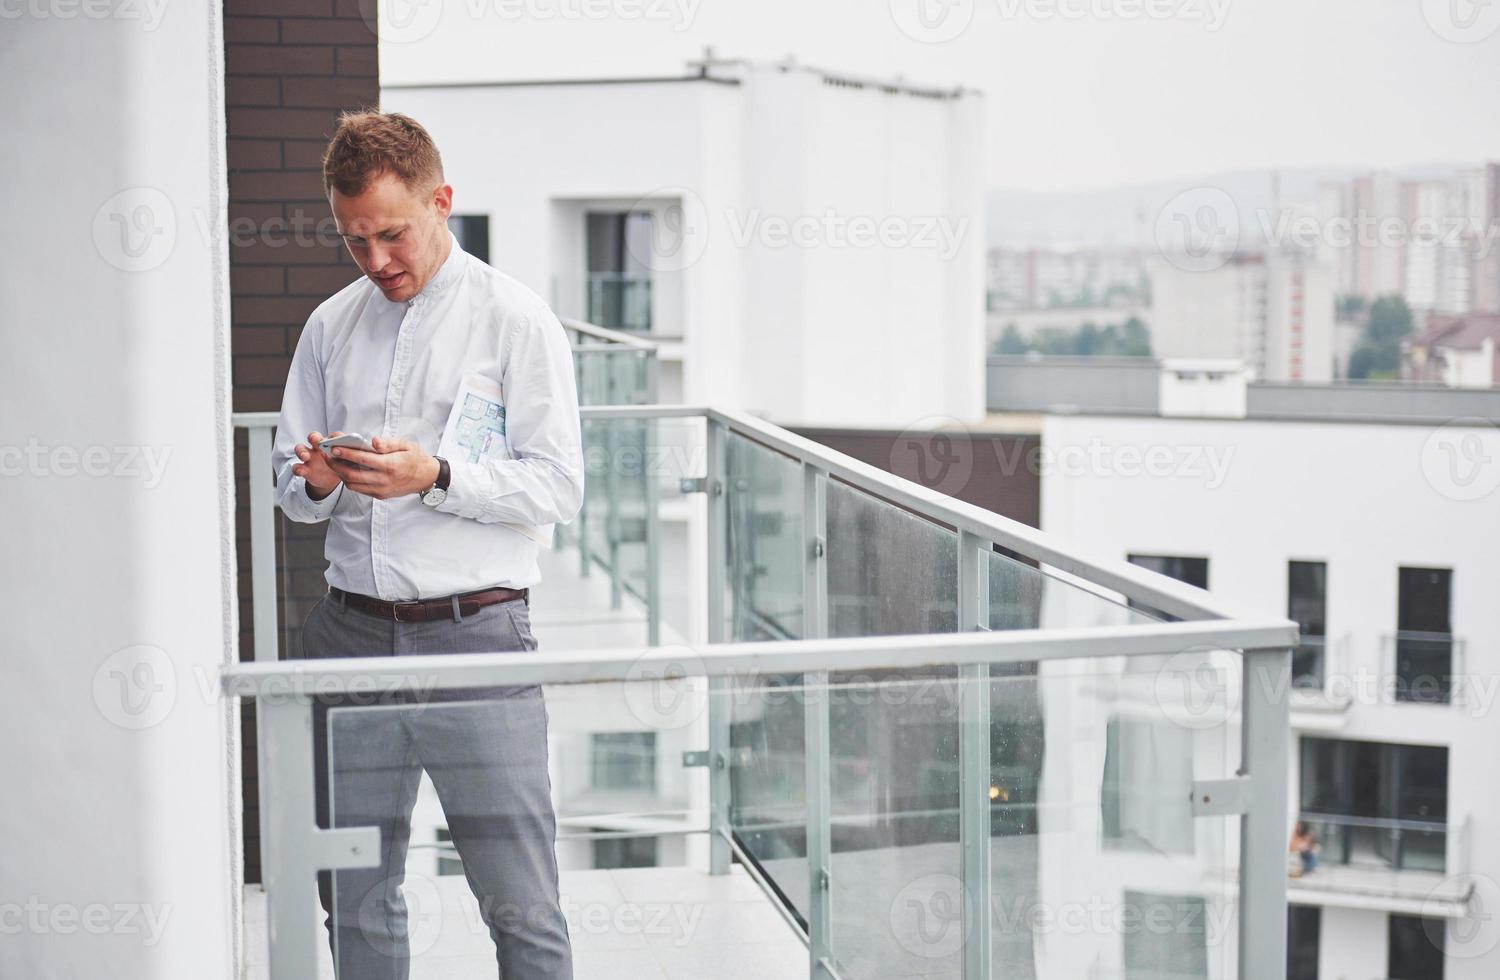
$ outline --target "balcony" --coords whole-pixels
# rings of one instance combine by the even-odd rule
[[[1471,821],[1451,826],[1445,821],[1400,820],[1302,813],[1320,843],[1320,860],[1316,871],[1291,880],[1288,891],[1289,902],[1305,905],[1327,905],[1442,918],[1461,918],[1468,914],[1468,904],[1473,884],[1467,872]]]
[[[1397,631],[1385,637],[1385,659],[1392,667],[1392,697],[1398,702],[1425,704],[1463,704],[1466,692],[1460,682],[1465,675],[1463,640],[1448,633]]]
[[[476,755],[475,772],[424,776],[410,827],[377,827],[339,813],[339,785],[380,770],[364,755],[393,731],[435,726],[485,732],[478,719],[516,718],[540,684],[549,720],[547,757],[506,762],[546,766],[556,812],[562,901],[579,977],[1141,976],[1280,977],[1285,964],[1288,708],[1294,623],[1238,618],[1204,592],[1123,562],[1093,559],[1053,537],[881,471],[754,417],[709,407],[652,405],[652,353],[627,337],[569,325],[575,335],[589,480],[584,511],[547,553],[532,615],[543,647],[534,652],[287,661],[307,581],[274,575],[279,521],[265,492],[251,499],[256,661],[224,672],[223,692],[256,706],[263,884],[245,903],[250,961],[273,979],[327,975],[331,956],[313,883],[323,870],[359,911],[339,920],[341,956],[359,956],[364,911],[399,894],[407,904],[412,976],[494,976],[495,949],[449,838],[482,825],[526,832],[525,814],[495,800],[459,804],[490,757]],[[312,737],[316,700],[343,697],[326,712],[333,827],[319,828]],[[411,835],[397,891],[363,890],[392,832]],[[252,488],[268,487],[272,417],[239,416],[249,435]]]

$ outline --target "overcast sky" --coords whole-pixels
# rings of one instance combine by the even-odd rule
[[[1500,0],[1334,0],[426,0],[385,1],[381,36],[383,82],[676,74],[709,44],[721,55],[775,60],[793,54],[802,62],[840,70],[979,88],[987,97],[987,156],[991,186],[1053,191],[1107,186],[1260,167],[1345,166],[1393,168],[1436,161],[1500,160]]]

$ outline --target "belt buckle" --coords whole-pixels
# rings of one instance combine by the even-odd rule
[[[391,607],[392,611],[393,621],[402,623],[413,622],[416,620],[403,618],[402,611],[404,607],[411,609],[414,612],[419,609],[421,605],[420,601],[406,601],[402,602],[393,602]]]

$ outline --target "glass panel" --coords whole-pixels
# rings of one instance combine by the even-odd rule
[[[1237,700],[1238,659],[1225,651],[1202,651],[1155,667],[1132,656],[1122,670],[1099,660],[1042,663],[1036,683],[1042,734],[1033,752],[1040,779],[1032,831],[1006,836],[998,819],[992,831],[994,971],[997,976],[1087,976],[1141,978],[1234,977],[1236,858],[1227,845],[1228,818],[1194,818],[1189,801],[1193,781],[1223,778],[1237,769],[1237,750],[1230,723]],[[1000,703],[991,700],[995,723],[1002,717]]]
[[[648,522],[652,513],[652,501],[648,499],[647,470],[651,458],[651,429],[656,423],[646,420],[614,419],[587,419],[582,426],[585,467],[585,501],[572,529],[571,539],[583,542],[582,566],[586,557],[586,575],[598,574],[604,580],[608,606],[613,610],[622,609],[628,599],[637,610],[647,599]],[[629,364],[629,359],[612,358],[615,362]],[[618,387],[611,388],[610,395],[618,394]]]
[[[1118,598],[1086,588],[1045,568],[998,551],[989,553],[989,628],[993,630],[1101,626],[1118,626],[1158,622],[1162,619],[1150,610],[1129,604]]]
[[[836,480],[827,481],[827,560],[829,636],[841,637],[953,632],[957,625],[957,536],[951,531]]]
[[[802,519],[802,468],[799,463],[733,433],[727,438],[728,498],[729,622],[727,636],[732,641],[800,638],[803,634],[802,613],[803,603],[804,529]]]

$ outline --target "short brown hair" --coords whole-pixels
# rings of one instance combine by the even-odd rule
[[[387,172],[396,175],[410,188],[424,191],[443,182],[443,170],[440,155],[434,142],[424,127],[405,114],[362,110],[341,113],[338,127],[326,150],[323,160],[323,179],[325,195],[335,189],[345,196],[356,196],[363,192],[370,179]]]

